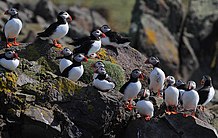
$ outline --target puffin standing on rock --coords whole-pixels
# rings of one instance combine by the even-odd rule
[[[11,8],[5,12],[5,15],[9,15],[11,16],[9,20],[8,20],[4,26],[3,31],[5,35],[6,39],[6,45],[8,48],[12,46],[18,46],[19,44],[16,40],[16,39],[20,32],[22,28],[22,22],[18,17],[18,12],[15,8]],[[10,43],[8,39],[9,39],[12,38],[14,39],[14,42],[12,43]]]
[[[175,84],[175,78],[172,76],[168,76],[166,79],[167,87],[164,92],[164,100],[166,104],[167,108],[166,114],[167,113],[168,114],[176,114],[177,112],[177,108],[179,95],[179,91],[176,87],[172,86]],[[169,107],[173,107],[174,111],[170,111]]]
[[[91,65],[94,69],[93,80],[98,76],[98,68],[103,67],[104,69],[105,66],[103,62],[101,61],[97,61],[97,62]]]
[[[96,78],[94,79],[92,84],[93,86],[101,91],[108,91],[114,89],[116,85],[115,84],[112,80],[108,75],[106,72],[105,68],[104,67],[100,67],[96,70],[98,70],[98,74]]]
[[[128,110],[132,110],[133,106],[132,103],[132,99],[136,97],[137,97],[137,96],[140,91],[142,86],[140,80],[139,82],[139,78],[141,79],[145,78],[144,77],[142,73],[139,69],[134,69],[131,73],[130,80],[127,82],[120,88],[120,92],[124,94],[123,100],[126,102]]]
[[[60,72],[62,73],[66,67],[70,66],[72,63],[73,53],[69,48],[65,48],[59,53],[65,56],[61,57],[57,57],[56,59],[61,59],[59,65]]]
[[[101,46],[101,37],[106,37],[105,34],[100,31],[101,30],[96,29],[91,32],[89,37],[78,39],[77,42],[73,42],[72,44],[74,43],[75,45],[78,44],[78,47],[75,48],[73,52],[74,54],[77,53],[82,53],[86,56],[89,57],[93,57],[94,54],[97,58],[99,56],[95,53],[98,52],[100,50]]]
[[[103,25],[100,29],[104,34],[105,32],[106,37],[102,38],[101,37],[102,45],[108,45],[123,44],[128,45],[130,42],[130,40],[126,37],[121,36],[119,33],[112,31],[110,27],[107,25]]]
[[[215,91],[212,84],[212,80],[210,76],[207,75],[203,76],[203,77],[201,81],[201,83],[203,86],[197,91],[200,99],[199,98],[199,102],[198,105],[202,105],[202,108],[201,108],[204,112],[204,109],[205,105],[211,101],[215,94]]]
[[[7,51],[3,54],[0,55],[0,65],[6,69],[12,71],[13,71],[17,68],[19,64],[18,55],[15,51],[9,50]]]
[[[156,57],[152,57],[148,58],[145,62],[145,64],[151,64],[153,65],[153,69],[150,74],[149,79],[150,82],[149,87],[150,91],[151,91],[158,94],[159,97],[160,95],[160,93],[163,89],[164,88],[165,74],[159,67],[160,60]]]
[[[196,87],[196,83],[193,81],[188,81],[188,90],[184,92],[181,98],[182,100],[184,111],[189,111],[193,112],[190,114],[193,116],[195,116],[196,109],[199,101],[199,96],[196,90],[194,90]],[[189,116],[187,114],[183,114],[184,118],[185,117]]]
[[[80,63],[84,61],[85,62],[89,61],[88,60],[84,55],[79,53],[80,54],[75,54],[73,58],[73,63],[64,69],[62,73],[61,72],[61,76],[66,77],[73,81],[77,81],[83,74],[84,70],[83,65]]]
[[[145,98],[143,95],[140,100],[136,103],[136,108],[141,116],[145,117],[145,120],[148,121],[149,121],[152,116],[153,118],[154,111],[154,107],[152,102],[148,100],[145,100]]]
[[[43,32],[37,33],[38,37],[43,38],[48,38],[52,39],[54,46],[58,47],[56,48],[61,48],[62,46],[62,45],[57,43],[57,39],[58,40],[63,37],[68,33],[69,27],[68,23],[67,21],[71,22],[72,20],[72,18],[67,12],[63,11],[59,13],[57,17],[57,22],[53,23]]]

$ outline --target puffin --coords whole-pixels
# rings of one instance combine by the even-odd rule
[[[193,81],[188,81],[188,90],[186,90],[183,94],[181,98],[182,98],[182,103],[183,103],[182,107],[184,108],[184,111],[189,111],[193,112],[191,114],[194,118],[196,110],[199,100],[199,97],[198,92],[194,89],[196,89],[196,83]],[[187,114],[183,114],[184,118],[185,117],[189,116]]]
[[[152,102],[148,100],[145,100],[145,97],[142,96],[138,102],[136,104],[136,108],[139,113],[142,117],[145,117],[145,120],[148,121],[153,117],[154,111],[154,107]]]
[[[92,85],[96,88],[101,91],[106,92],[115,88],[116,85],[115,84],[112,80],[108,75],[106,72],[105,68],[103,67],[99,67],[98,70],[98,74],[97,76],[93,81]]]
[[[199,107],[201,107],[200,109],[204,111],[204,109],[205,105],[211,101],[215,94],[215,92],[214,88],[212,84],[212,80],[210,76],[206,75],[202,77],[201,83],[203,86],[198,90],[197,91],[200,99],[199,100],[198,105],[202,105]]]
[[[167,76],[165,82],[166,80],[167,87],[164,91],[164,101],[166,104],[167,108],[166,113],[169,114],[176,114],[177,112],[177,108],[179,95],[179,91],[176,87],[172,86],[175,84],[175,78],[172,76]],[[169,107],[173,107],[173,110],[175,111],[170,111]]]
[[[79,53],[80,54],[75,54],[73,57],[73,63],[67,67],[65,68],[61,74],[61,76],[66,77],[71,80],[73,81],[77,81],[83,74],[84,70],[83,65],[80,63],[84,61],[85,62],[89,61],[88,60],[83,54]]]
[[[79,53],[83,53],[85,56],[90,57],[94,54],[98,57],[95,53],[99,51],[101,47],[101,39],[99,38],[104,37],[105,37],[105,34],[103,33],[98,29],[93,29],[95,30],[91,31],[90,36],[83,40],[83,38],[78,40],[78,42],[76,42],[80,45],[76,47],[73,52],[74,54]]]
[[[103,67],[104,69],[105,66],[103,62],[102,61],[98,61],[96,62],[90,66],[94,68],[93,80],[97,77],[98,73],[98,69],[99,67]]]
[[[121,36],[119,33],[112,31],[110,27],[107,25],[102,25],[104,26],[100,27],[100,29],[104,34],[105,32],[106,37],[102,38],[101,37],[102,45],[110,45],[114,46],[116,44],[123,44],[128,45],[130,42],[130,40],[126,37]]]
[[[66,47],[59,53],[63,55],[62,57],[58,57],[55,59],[61,59],[59,65],[59,69],[61,73],[63,72],[66,67],[70,66],[73,62],[72,63],[73,58],[72,60],[73,56],[73,52],[68,48]]]
[[[53,23],[43,32],[37,33],[38,37],[43,38],[48,38],[52,39],[53,43],[55,47],[60,48],[62,47],[62,45],[57,43],[57,39],[58,40],[63,37],[68,33],[69,28],[68,21],[70,22],[72,21],[72,17],[66,12],[65,11],[61,11],[57,16],[57,22]]]
[[[18,55],[15,51],[11,50],[6,50],[6,51],[5,53],[0,55],[0,65],[6,69],[10,71],[14,71],[18,66],[19,64]]]
[[[137,97],[137,96],[141,89],[142,85],[139,79],[143,79],[144,77],[142,73],[139,69],[134,69],[131,73],[129,81],[128,81],[120,88],[120,92],[124,94],[123,99],[124,102],[125,100],[127,107],[126,105],[127,109],[131,110],[133,109],[132,100],[133,98]]]
[[[179,91],[179,104],[182,105],[182,99],[181,98],[183,94],[187,89],[188,91],[187,84],[181,80],[177,80],[175,84],[176,87]]]
[[[152,57],[148,58],[145,62],[145,64],[151,64],[153,65],[153,69],[150,73],[149,78],[150,83],[149,86],[150,91],[151,91],[158,94],[159,98],[160,97],[160,93],[163,89],[164,88],[165,74],[163,71],[164,70],[161,70],[159,66],[160,60],[156,57]]]
[[[3,28],[3,31],[5,35],[6,39],[6,47],[8,48],[12,46],[18,46],[19,44],[16,40],[16,39],[20,32],[22,28],[22,22],[20,18],[19,20],[18,13],[17,9],[13,8],[8,9],[10,10],[5,11],[5,15],[10,15],[10,18],[9,19],[5,24]],[[12,43],[10,43],[8,39],[10,39],[11,38],[15,41]]]

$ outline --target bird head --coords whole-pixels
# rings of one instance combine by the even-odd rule
[[[5,56],[10,59],[14,59],[12,58],[18,59],[18,54],[14,51],[10,50],[5,52]]]
[[[5,13],[3,14],[8,15],[13,15],[11,16],[18,14],[18,13],[17,9],[13,8],[8,9],[10,10],[5,11]]]
[[[142,73],[139,69],[134,69],[131,74],[131,77],[134,78],[144,79],[144,75]]]
[[[112,30],[110,28],[108,25],[103,25],[100,29],[103,33],[106,33]]]
[[[69,22],[73,21],[72,20],[72,18],[66,11],[62,11],[57,15],[60,17],[68,21]]]

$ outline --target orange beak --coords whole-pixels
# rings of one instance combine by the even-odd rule
[[[72,21],[72,17],[70,15],[67,19],[68,22],[71,22]]]
[[[84,57],[83,61],[86,62],[88,61],[88,58]]]
[[[7,15],[9,14],[8,9],[7,12],[6,10],[4,14]]]
[[[144,75],[141,73],[139,77],[142,81],[144,79]]]
[[[18,54],[16,53],[13,54],[14,58],[18,59],[16,58],[18,58]]]
[[[149,64],[149,59],[148,59],[143,63],[148,64]]]
[[[105,38],[106,36],[103,32],[101,35],[101,38]]]

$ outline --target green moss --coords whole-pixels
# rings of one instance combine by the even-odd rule
[[[125,76],[124,71],[120,65],[112,63],[108,61],[103,61],[104,65],[105,63],[105,68],[107,72],[109,75],[110,76],[114,79],[117,85],[115,89],[119,90],[122,85],[124,84],[125,80]],[[83,63],[84,67],[84,73],[82,77],[80,78],[81,82],[82,80],[83,82],[88,84],[92,82],[92,78],[94,71],[94,69],[90,66],[93,64],[97,61],[99,60],[97,60],[89,59],[88,62]]]
[[[0,78],[0,89],[1,93],[3,91],[7,92],[11,92],[15,90],[17,86],[17,82],[16,84],[18,77],[18,75],[16,73],[12,72],[5,72],[3,77]]]

